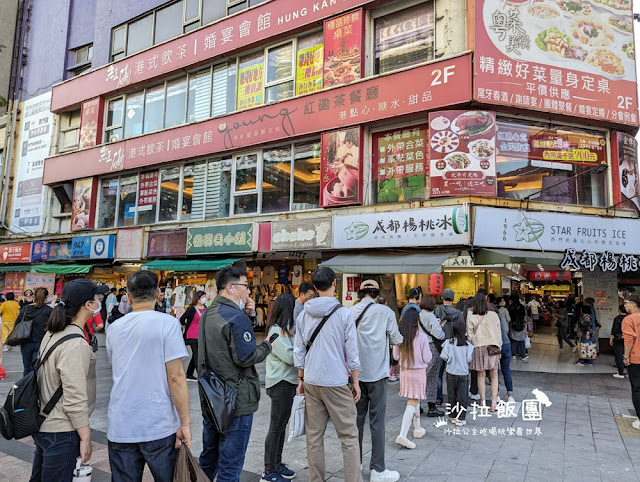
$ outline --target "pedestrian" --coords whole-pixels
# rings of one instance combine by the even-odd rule
[[[462,312],[463,312],[467,301],[467,299],[461,296],[457,304],[456,305],[456,309],[457,309]]]
[[[591,310],[591,317],[594,324],[594,340],[596,344],[596,353],[599,357],[600,352],[599,347],[599,334],[601,326],[602,326],[598,320],[597,311],[595,308],[595,299],[592,297],[588,297],[583,301],[586,305],[590,306]]]
[[[42,287],[38,287],[35,292],[34,302],[30,304],[26,304],[22,307],[18,316],[19,321],[32,321],[31,330],[29,336],[20,346],[23,362],[23,376],[26,376],[32,369],[33,362],[37,359],[39,347],[46,331],[46,326],[51,313],[53,309],[45,303],[48,296],[48,290]]]
[[[112,367],[113,384],[108,407],[108,450],[112,481],[142,480],[145,462],[156,482],[172,482],[176,456],[176,449],[183,443],[191,447],[191,435],[188,391],[182,362],[188,355],[177,319],[167,314],[159,313],[154,310],[158,291],[158,276],[151,271],[141,270],[132,274],[127,281],[127,298],[134,310],[108,329],[106,340],[107,355]]]
[[[161,288],[158,293],[158,294],[154,308],[155,311],[163,313],[170,313],[170,307],[168,301],[165,297],[166,288]],[[194,296],[195,298],[195,293]],[[206,302],[206,297],[205,300]]]
[[[595,323],[592,317],[593,311],[591,306],[585,301],[582,307],[582,315],[581,313],[578,329],[578,337],[580,344],[595,344],[595,336],[596,328]],[[593,365],[594,360],[593,358],[580,358],[576,363],[579,367],[585,364]]]
[[[266,367],[265,386],[267,395],[271,398],[271,408],[269,429],[265,441],[264,463],[265,467],[261,481],[280,482],[295,477],[296,473],[282,462],[282,455],[283,447],[286,436],[286,426],[291,414],[292,407],[297,385],[297,370],[294,364],[293,357],[295,324],[293,316],[296,300],[291,294],[281,294],[276,299],[273,305],[271,318],[266,328],[268,337],[279,335],[272,343],[272,351],[266,359]]]
[[[448,339],[444,342],[440,358],[446,362],[448,406],[451,417],[451,422],[456,425],[466,425],[466,413],[468,405],[469,369],[469,365],[471,361],[474,346],[466,340],[466,326],[463,320],[457,318],[451,322],[452,326],[452,337]]]
[[[615,357],[615,361],[618,372],[613,374],[613,377],[618,378],[624,378],[624,340],[622,328],[622,324],[623,320],[627,315],[624,305],[620,305],[618,314],[613,321],[610,338],[610,344],[613,348]]]
[[[316,296],[316,291],[312,284],[307,282],[301,282],[299,289],[299,296],[295,301],[294,320],[294,324],[297,318],[304,308],[304,304],[308,301]],[[295,323],[294,325],[294,332],[295,330]]]
[[[187,369],[186,376],[188,381],[198,381],[194,375],[194,371],[200,372],[199,366],[196,367],[198,359],[198,341],[199,325],[206,308],[205,304],[207,300],[206,295],[204,291],[198,290],[194,294],[190,305],[185,312],[180,318],[180,323],[182,326],[183,336],[186,345],[190,347],[192,352],[190,362]]]
[[[535,294],[527,304],[527,307],[535,325],[537,325],[538,322],[540,318],[541,303],[538,300],[538,296]]]
[[[399,329],[400,333],[403,337],[403,342],[393,348],[393,357],[400,362],[400,385],[399,396],[408,399],[401,425],[400,433],[396,439],[396,443],[408,449],[416,449],[416,444],[407,438],[412,420],[414,425],[413,437],[418,440],[425,435],[426,430],[420,426],[420,401],[426,399],[427,381],[427,368],[432,358],[432,354],[429,344],[428,336],[419,329],[419,314],[414,310],[408,310],[401,318]]]
[[[260,383],[255,365],[266,359],[272,348],[268,340],[257,346],[251,320],[256,318],[255,303],[251,298],[246,271],[238,267],[229,267],[219,271],[216,278],[218,293],[204,314],[199,326],[198,349],[198,367],[202,366],[205,361],[210,369],[229,386],[239,385],[235,410],[233,419],[223,433],[218,433],[214,425],[206,419],[203,420],[203,448],[200,458],[200,466],[211,481],[217,478],[218,482],[238,481],[241,474],[253,422],[253,415],[258,409],[260,394]]]
[[[369,426],[371,434],[372,452],[370,463],[371,481],[397,481],[400,477],[399,472],[386,469],[385,458],[385,424],[389,368],[389,345],[399,345],[402,341],[394,312],[388,307],[375,303],[380,292],[378,283],[374,280],[366,280],[361,283],[358,295],[360,302],[351,309],[356,324],[358,347],[360,358],[359,382],[362,395],[356,405],[357,411],[357,422],[359,434],[360,458],[362,463],[362,447],[364,436],[365,417],[369,414]]]
[[[0,318],[2,321],[2,340],[5,344],[4,351],[8,351],[13,348],[10,346],[6,345],[6,339],[13,330],[20,308],[19,303],[15,301],[15,294],[11,291],[4,291],[5,301],[0,304]]]
[[[510,317],[508,309],[506,307],[506,300],[502,297],[498,297],[496,301],[498,308],[497,312],[500,319],[501,334],[502,342],[500,362],[500,370],[503,376],[505,387],[507,391],[507,402],[515,402],[515,399],[513,395],[513,381],[510,368],[511,358],[511,342],[508,334]]]
[[[622,327],[624,342],[624,351],[623,360],[624,364],[627,368],[632,391],[632,401],[637,417],[640,417],[640,298],[636,295],[631,295],[624,301],[624,306],[629,315],[625,317],[622,323]],[[640,418],[632,423],[633,428],[640,430]]]
[[[500,320],[497,313],[488,309],[486,295],[482,293],[478,293],[473,297],[472,310],[467,319],[467,337],[474,347],[470,368],[477,371],[477,383],[482,406],[486,405],[485,390],[486,392],[485,382],[486,372],[489,371],[491,387],[491,404],[490,411],[495,412],[497,408],[498,388],[498,366],[501,354],[502,339],[500,325]],[[490,353],[489,349],[493,352],[497,350],[497,353]]]
[[[412,309],[416,310],[419,313],[421,310],[419,306],[422,299],[422,292],[420,288],[410,288],[408,296],[408,304],[402,309],[401,313],[401,317],[405,314],[407,310]]]
[[[106,310],[107,310],[107,314],[110,315],[114,307],[118,301],[117,296],[116,294],[117,290],[115,287],[111,287],[108,295],[105,300]]]
[[[377,299],[377,301],[378,303],[383,305],[388,306],[388,302],[386,297],[379,295]]]
[[[85,279],[76,279],[64,284],[60,302],[51,312],[39,351],[39,356],[43,356],[56,343],[68,335],[80,335],[59,345],[39,369],[38,380],[40,403],[44,408],[59,387],[63,386],[62,396],[42,423],[39,432],[33,436],[35,450],[30,481],[50,481],[71,482],[77,457],[84,463],[89,462],[92,452],[89,419],[95,406],[96,396],[96,382],[95,355],[82,337],[85,322],[99,312],[99,296],[106,285],[97,286]]]
[[[455,298],[455,294],[453,290],[449,289],[444,289],[441,296],[442,301],[442,305],[437,306],[434,311],[434,314],[439,321],[442,329],[445,335],[445,340],[451,338],[452,334],[452,322],[457,319],[464,323],[464,319],[462,311],[453,306],[453,302]],[[437,393],[437,404],[441,405],[444,399],[443,392],[443,380],[446,362],[441,358],[439,359],[440,365],[438,376]]]
[[[564,300],[559,300],[557,304],[558,308],[557,313],[557,318],[556,325],[558,328],[558,332],[557,337],[560,350],[563,350],[563,340],[572,348],[572,352],[575,352],[576,347],[571,341],[568,337],[569,315],[566,308],[566,304]]]
[[[512,360],[516,360],[518,354],[521,358],[524,363],[528,363],[528,357],[526,353],[525,341],[527,336],[527,328],[525,319],[526,313],[525,309],[517,295],[513,294],[511,297],[511,303],[508,308],[510,319],[510,326],[509,337],[511,341],[511,350]]]
[[[20,308],[24,307],[24,306],[32,304],[34,301],[34,292],[30,289],[28,289],[23,292],[23,297],[19,302]]]
[[[344,479],[350,482],[362,482],[356,405],[361,395],[359,384],[359,361],[355,321],[350,309],[343,309],[335,298],[336,286],[335,271],[326,267],[321,267],[312,272],[312,282],[320,296],[305,303],[304,312],[297,318],[294,351],[294,362],[298,370],[298,394],[305,396],[305,425],[310,482],[319,482],[325,480],[325,463],[324,436],[328,421],[332,421],[341,444],[344,468]],[[349,372],[353,385],[349,386]]]
[[[419,317],[419,327],[426,333],[431,353],[434,355],[430,360],[426,370],[426,378],[427,382],[426,393],[426,399],[428,403],[428,408],[427,417],[433,417],[444,416],[444,412],[436,407],[437,403],[437,390],[438,376],[440,367],[439,346],[435,343],[434,338],[442,341],[446,338],[438,320],[433,312],[436,306],[436,302],[433,296],[428,295],[422,298],[420,303],[421,311]]]

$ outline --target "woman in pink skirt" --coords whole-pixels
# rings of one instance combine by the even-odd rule
[[[403,337],[403,341],[400,345],[392,347],[394,359],[399,360],[400,370],[400,388],[399,395],[408,399],[402,422],[400,433],[396,440],[396,443],[409,449],[413,449],[417,446],[407,438],[409,428],[413,420],[414,425],[413,438],[422,438],[426,432],[420,425],[420,401],[426,399],[426,390],[427,384],[426,369],[432,356],[427,335],[419,330],[419,313],[415,310],[407,310],[401,318],[399,330]]]

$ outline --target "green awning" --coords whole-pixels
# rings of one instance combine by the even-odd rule
[[[214,271],[229,267],[235,262],[240,260],[240,258],[228,258],[230,259],[214,260],[191,259],[185,260],[160,259],[151,261],[142,265],[141,269],[160,271],[190,271],[194,272],[199,271]]]
[[[33,273],[68,274],[85,274],[90,272],[94,264],[56,264],[53,263],[49,264],[43,264],[33,265],[30,271]]]
[[[443,263],[454,253],[425,253],[423,254],[350,254],[338,255],[331,259],[321,263],[321,266],[329,267],[338,273],[365,274],[421,274],[440,273]]]
[[[31,265],[0,265],[0,272],[30,272],[30,271],[32,267]]]
[[[482,248],[477,251],[474,257],[475,264],[481,265],[504,264],[522,264],[558,266],[562,260],[564,255],[563,253],[504,249]]]

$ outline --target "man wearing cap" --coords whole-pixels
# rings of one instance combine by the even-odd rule
[[[351,308],[356,324],[358,347],[360,358],[360,377],[361,399],[356,403],[361,460],[365,419],[368,412],[369,416],[372,445],[372,452],[370,464],[371,474],[371,481],[395,481],[399,479],[399,473],[385,468],[385,420],[387,396],[387,380],[389,373],[389,342],[394,345],[400,344],[404,339],[399,332],[395,314],[390,308],[376,302],[380,292],[378,283],[374,280],[366,280],[361,283],[358,295],[360,302]]]
[[[622,323],[622,327],[624,342],[624,353],[623,360],[624,364],[627,368],[632,391],[632,400],[637,416],[640,416],[640,298],[636,295],[631,295],[624,301],[624,306],[629,315],[624,318]],[[640,419],[632,423],[635,429],[640,430]]]
[[[445,336],[445,340],[451,338],[452,334],[452,322],[457,319],[464,323],[464,318],[462,313],[460,310],[453,306],[455,295],[453,290],[448,288],[443,291],[441,296],[443,304],[436,307],[433,314],[440,320],[440,324]],[[445,361],[440,358],[440,366],[438,378],[437,401],[439,405],[443,402],[443,377],[446,365]]]

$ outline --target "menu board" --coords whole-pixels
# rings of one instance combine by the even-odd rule
[[[143,211],[148,210],[157,203],[158,189],[158,170],[147,172],[140,173],[140,180],[138,192],[138,203],[139,211]]]
[[[638,167],[638,142],[634,137],[628,134],[618,132],[611,136],[612,146],[612,169],[614,202],[617,208],[621,209],[640,210],[640,201],[637,196],[640,196],[640,187]],[[617,162],[614,156],[617,154]]]
[[[90,229],[94,229],[94,224],[97,190],[97,178],[88,178],[75,181],[71,220],[71,231],[77,231]]]
[[[54,294],[56,276],[53,274],[25,273],[25,286],[24,290],[30,289],[35,292],[36,289],[42,287],[46,288],[50,294]]]
[[[325,21],[324,26],[324,68],[323,81],[325,87],[347,84],[361,78],[362,66],[363,20],[364,12],[360,9]]]
[[[18,273],[14,272],[10,272],[6,274],[5,281],[5,289],[13,292],[17,298],[22,297],[25,289],[26,273],[22,272]]]
[[[441,111],[429,113],[430,137],[430,163],[429,184],[431,197],[463,195],[497,196],[495,134],[495,112],[479,111]]]
[[[296,95],[301,95],[316,91],[321,89],[323,85],[323,52],[324,50],[322,45],[318,45],[310,48],[299,51],[297,55],[296,74]]]
[[[328,207],[353,204],[362,204],[362,172],[361,127],[356,127],[350,129],[334,131],[322,134],[321,173],[321,184],[320,203],[322,207]]]
[[[264,63],[260,63],[239,70],[238,77],[237,109],[240,110],[263,104],[263,90],[264,68]]]
[[[638,126],[638,104],[631,0],[508,0],[479,0],[476,4],[475,97],[478,101],[601,120],[606,120],[628,125]]]

